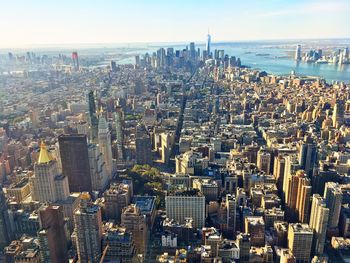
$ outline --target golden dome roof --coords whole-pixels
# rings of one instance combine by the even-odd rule
[[[51,156],[46,147],[45,143],[42,140],[40,147],[40,152],[38,160],[39,165],[40,164],[47,163],[53,160],[52,156]]]

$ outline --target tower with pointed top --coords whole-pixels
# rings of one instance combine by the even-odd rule
[[[40,152],[38,160],[34,166],[34,176],[33,180],[34,192],[33,198],[43,203],[47,202],[51,203],[60,200],[65,200],[69,195],[68,178],[64,176],[59,174],[58,164],[56,160],[52,157],[48,151],[43,141],[40,147]]]
[[[206,47],[207,53],[209,58],[210,56],[211,48],[210,50],[211,46],[211,36],[209,32],[209,28],[208,30],[207,41]]]
[[[103,155],[103,158],[105,162],[106,172],[109,179],[110,179],[113,171],[112,149],[111,142],[111,134],[106,120],[102,113],[104,112],[101,109],[100,114],[98,126],[98,142],[100,151]]]

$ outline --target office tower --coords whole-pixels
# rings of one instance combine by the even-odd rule
[[[129,205],[131,201],[132,191],[132,190],[129,184],[119,183],[121,184],[112,184],[109,189],[105,191],[103,195],[105,200],[105,213],[108,220],[113,219],[117,221],[115,222],[120,222],[123,208]]]
[[[99,118],[98,131],[98,144],[100,152],[102,153],[105,164],[105,167],[108,179],[111,179],[113,171],[112,149],[111,142],[111,135],[107,122],[105,118],[101,113]]]
[[[66,240],[65,223],[64,216],[62,207],[60,206],[45,205],[39,209],[39,215],[41,224],[41,228],[38,233],[40,245],[40,251],[42,262],[63,263],[68,261],[67,238]]]
[[[112,73],[113,72],[116,72],[117,70],[116,62],[112,60],[111,60],[110,64]]]
[[[168,218],[173,219],[181,224],[185,223],[185,218],[192,218],[194,227],[201,229],[205,224],[205,197],[197,190],[194,189],[186,191],[179,191],[165,197],[166,209],[166,213]]]
[[[226,196],[226,205],[227,221],[226,221],[229,231],[235,233],[236,229],[236,199],[234,195],[228,194]]]
[[[136,249],[134,244],[133,235],[124,228],[116,226],[112,223],[107,223],[105,229],[102,240],[102,251],[106,251],[105,255],[104,260],[108,262],[122,262],[131,263],[136,261],[134,261],[136,254]]]
[[[296,259],[296,262],[305,263],[309,263],[310,261],[312,244],[313,240],[313,230],[308,226],[310,225],[306,224],[297,223],[295,224],[289,224],[288,233],[288,247],[291,252],[292,252]]]
[[[301,167],[306,173],[310,178],[313,174],[313,170],[316,163],[317,155],[317,147],[316,145],[310,137],[305,137],[304,141],[300,144],[299,155],[299,163]]]
[[[324,197],[326,204],[329,209],[329,216],[328,227],[331,228],[337,228],[339,223],[340,209],[341,211],[342,202],[342,198],[343,194],[340,187],[337,183],[333,182],[327,182],[325,186]]]
[[[92,184],[90,175],[89,158],[87,139],[86,135],[75,135],[60,135],[58,138],[61,159],[62,165],[62,171],[63,175],[68,177],[69,187],[70,192],[79,192],[83,191],[92,192]]]
[[[300,61],[301,59],[301,45],[297,45],[295,53],[295,59],[296,61]]]
[[[242,233],[240,233],[237,237],[237,244],[239,248],[240,252],[239,258],[239,262],[246,263],[251,262],[249,261],[250,255],[250,249],[251,245],[250,240],[250,234]]]
[[[12,239],[13,238],[12,231],[10,223],[9,213],[8,212],[7,201],[1,185],[0,186],[0,248],[3,249]]]
[[[140,209],[134,204],[132,204],[124,208],[121,217],[121,224],[128,232],[132,233],[137,253],[141,254],[145,254],[146,252],[148,240],[148,228],[146,223],[146,219],[145,215],[142,215]]]
[[[206,46],[207,56],[210,57],[211,55],[211,34],[210,36],[209,31],[208,29],[207,41]]]
[[[95,101],[94,91],[90,91],[88,94],[88,103],[89,117],[90,131],[90,135],[89,137],[90,141],[95,142],[97,141],[98,133],[98,124],[97,111]]]
[[[104,157],[100,151],[100,148],[95,144],[89,144],[88,147],[89,164],[90,172],[91,183],[92,191],[96,191],[101,192],[106,188],[109,182],[109,178],[110,178],[106,172],[105,162],[104,161]]]
[[[152,155],[152,149],[151,140],[146,130],[144,125],[138,125],[136,128],[136,163],[139,164],[147,164],[152,165],[153,160]]]
[[[273,174],[277,181],[277,188],[280,194],[281,193],[283,192],[283,185],[285,166],[285,156],[281,155],[279,155],[274,158],[274,167]]]
[[[99,262],[102,253],[101,248],[102,235],[103,235],[102,221],[101,208],[97,205],[95,205],[91,202],[89,194],[86,192],[81,193],[81,198],[79,208],[75,211],[74,216],[75,229],[76,241],[76,245],[78,257],[79,262],[84,263],[94,263]]]
[[[288,233],[288,223],[284,221],[275,221],[273,226],[274,230],[274,234],[275,242],[276,245],[282,247],[287,247]]]
[[[121,107],[117,107],[115,115],[116,130],[117,148],[117,155],[118,161],[123,161],[124,159],[124,140],[123,121],[123,112]]]
[[[259,150],[257,157],[257,166],[259,169],[259,170],[263,171],[267,174],[270,174],[271,155],[271,154],[264,150]]]
[[[265,224],[264,220],[262,216],[246,216],[245,219],[245,233],[249,233],[251,238],[250,239],[251,245],[254,246],[264,246],[265,244]]]
[[[192,42],[190,44],[190,56],[193,61],[196,57],[196,53],[195,44],[196,43]]]
[[[332,117],[332,119],[333,127],[337,127],[341,125],[343,123],[344,119],[344,114],[345,108],[344,101],[342,100],[337,100],[334,106]]]
[[[310,179],[308,179],[303,171],[299,170],[295,175],[293,175],[289,178],[287,194],[286,205],[287,218],[292,222],[298,219],[302,222],[307,222],[309,215],[309,205],[310,207],[309,201],[311,194],[311,184]]]
[[[79,61],[78,54],[75,50],[75,52],[72,52],[72,56],[73,66],[75,70],[79,70]]]
[[[59,169],[57,161],[52,157],[48,151],[43,141],[40,147],[40,152],[38,160],[34,166],[34,177],[32,178],[33,182],[33,192],[34,200],[38,200],[39,202],[44,203],[48,202],[50,203],[55,202],[61,200],[66,200],[70,193],[69,190],[69,185],[67,176],[59,174]]]
[[[310,218],[310,228],[314,230],[313,252],[317,255],[321,255],[323,252],[324,248],[327,229],[329,216],[329,210],[326,206],[326,203],[322,197],[318,194],[314,194],[312,198],[312,204]]]

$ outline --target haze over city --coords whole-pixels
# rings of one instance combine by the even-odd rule
[[[8,1],[0,0],[0,262],[9,263],[303,263],[350,263],[350,2],[346,0],[208,0],[198,1],[134,0],[120,1],[106,0]]]
[[[169,42],[202,41],[208,29],[215,34],[215,41],[278,39],[343,38],[350,36],[350,30],[348,26],[348,15],[350,11],[350,2],[346,0],[335,0],[331,1],[323,0],[265,0],[231,1],[227,0],[211,1],[207,0],[201,1],[165,1],[159,0],[141,1],[75,0],[48,1],[42,0],[23,1],[17,0],[12,1],[0,0],[1,9],[0,24],[1,39],[0,48],[30,47],[36,45],[84,44],[99,43]]]

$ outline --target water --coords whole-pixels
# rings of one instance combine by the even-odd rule
[[[295,49],[297,44],[301,44],[303,53],[313,49],[323,49],[324,53],[328,54],[338,49],[342,49],[347,46],[350,47],[350,39],[320,39],[318,40],[292,40],[270,41],[256,41],[236,42],[212,43],[211,50],[224,49],[226,53],[233,56],[240,57],[242,64],[250,67],[256,69],[279,75],[289,74],[293,71],[300,75],[313,76],[318,76],[324,78],[329,82],[333,81],[343,81],[350,84],[350,64],[341,65],[329,64],[320,64],[300,62],[298,64],[293,58]],[[184,49],[190,43],[162,43],[144,44],[140,43],[138,44],[101,44],[89,45],[56,47],[44,48],[38,48],[31,50],[38,54],[45,54],[56,55],[59,53],[65,54],[69,56],[72,50],[77,50],[80,56],[97,56],[105,58],[99,65],[105,65],[109,64],[110,60],[114,60],[119,64],[135,63],[135,55],[142,55],[147,52],[151,54],[161,47],[174,47],[174,49]],[[17,54],[24,54],[27,50],[18,51],[14,50],[0,50],[0,61],[2,56],[6,60],[7,52],[11,51]],[[195,45],[202,50],[205,48],[205,43],[200,43]]]
[[[240,57],[243,65],[269,73],[281,75],[289,74],[294,70],[298,75],[313,76],[318,76],[325,79],[329,82],[334,81],[343,81],[350,84],[350,64],[345,64],[341,65],[335,64],[319,64],[313,63],[297,62],[293,59],[295,48],[297,44],[302,44],[303,53],[313,49],[317,49],[322,48],[326,54],[350,45],[350,39],[342,39],[338,40],[326,40],[282,41],[237,42],[217,43],[213,43],[211,49],[224,49],[226,53],[233,56]],[[173,47],[176,49],[182,49],[186,47],[186,44],[169,44],[165,45],[157,45],[149,46],[141,52],[136,51],[130,53],[144,54],[146,51],[150,53],[154,52],[161,47]],[[134,57],[129,57],[118,61],[119,64],[130,63],[134,63]],[[203,43],[195,46],[202,50],[205,46]]]

